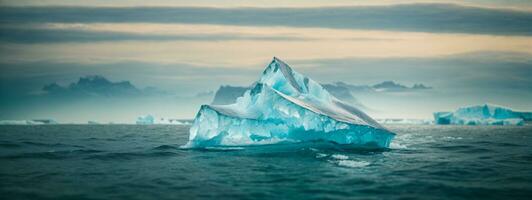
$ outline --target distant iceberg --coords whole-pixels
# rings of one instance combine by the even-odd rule
[[[155,123],[155,118],[151,115],[142,115],[144,116],[139,116],[136,121],[136,124],[139,125],[151,125]]]
[[[156,119],[155,124],[159,124],[174,125],[189,125],[190,123],[186,121],[182,120],[167,118],[161,118],[157,120]]]
[[[284,142],[320,141],[328,141],[336,143],[362,147],[368,147],[387,148],[395,134],[385,128],[361,111],[337,99],[328,92],[318,83],[294,71],[285,63],[275,57],[262,74],[259,80],[237,100],[235,104],[227,105],[202,105],[190,129],[189,142],[182,147],[189,148],[198,148],[220,146],[239,146],[269,144]]]
[[[58,124],[57,121],[56,121],[52,119],[34,119],[30,120],[0,120],[0,125],[49,125]]]
[[[472,125],[524,125],[525,121],[529,121],[532,120],[532,112],[517,112],[505,107],[488,104],[480,105],[457,108],[459,109],[453,112],[435,112],[434,115],[435,123],[439,124]]]
[[[152,115],[142,115],[137,118],[136,124],[139,125],[152,125],[156,124],[161,125],[188,125],[191,123],[186,120],[181,120],[169,118],[157,118]]]

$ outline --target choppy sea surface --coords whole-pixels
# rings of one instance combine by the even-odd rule
[[[0,199],[7,199],[532,199],[532,126],[455,126],[407,125],[387,126],[398,134],[388,150],[359,150],[322,142],[286,145],[272,145],[256,147],[197,150],[180,149],[179,146],[187,142],[189,126],[89,125],[43,125],[39,126],[0,126]]]

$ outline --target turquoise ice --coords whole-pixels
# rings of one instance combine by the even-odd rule
[[[288,142],[325,141],[361,147],[368,147],[387,148],[395,135],[360,110],[345,103],[332,96],[318,83],[294,71],[285,63],[275,57],[262,74],[260,78],[243,96],[238,98],[236,104],[226,105],[203,105],[197,114],[190,130],[189,141],[184,147],[195,148],[226,146],[242,146],[281,143]]]
[[[485,105],[481,105],[462,107],[453,112],[435,112],[434,114],[435,124],[473,125],[524,125],[524,121],[530,121],[532,118],[532,112],[517,112],[505,107],[488,104],[483,104]]]
[[[137,119],[136,124],[141,125],[150,125],[154,124],[155,120],[155,118],[151,115],[142,115],[144,116],[139,116]]]

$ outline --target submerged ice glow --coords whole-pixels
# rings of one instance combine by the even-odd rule
[[[294,71],[285,63],[275,57],[265,70],[260,78],[243,96],[238,98],[236,104],[226,105],[202,105],[190,130],[189,142],[184,147],[197,148],[219,146],[238,146],[268,144],[283,142],[296,142],[320,140],[356,146],[387,148],[395,134],[384,128],[374,120],[361,111],[337,99],[331,95],[318,83]]]

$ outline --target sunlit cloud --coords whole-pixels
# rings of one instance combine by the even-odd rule
[[[532,35],[532,28],[528,25],[532,18],[532,11],[519,11],[507,9],[490,9],[478,7],[472,7],[449,4],[400,4],[402,5],[374,6],[320,7],[307,8],[303,7],[293,8],[265,8],[249,7],[227,8],[195,7],[0,7],[0,22],[7,23],[143,23],[160,23],[173,24],[177,23],[198,24],[209,24],[243,26],[260,26],[269,27],[276,26],[368,30],[378,30],[412,32],[457,33],[504,35]]]
[[[1,5],[12,6],[92,6],[115,7],[127,7],[150,6],[194,6],[217,7],[294,7],[313,7],[336,6],[378,6],[404,4],[421,3],[449,3],[467,6],[473,6],[489,8],[499,8],[523,10],[532,10],[532,3],[528,1],[516,0],[485,0],[481,1],[475,0],[381,0],[377,1],[373,0],[316,0],[296,1],[274,0],[256,0],[252,1],[244,0],[182,0],[178,1],[170,0],[153,0],[149,1],[135,0],[96,0],[82,1],[60,0],[42,0],[38,1],[30,0],[3,0]]]
[[[261,27],[227,26],[217,25],[156,24],[83,24],[45,24],[33,27],[37,30],[54,30],[58,41],[26,42],[17,43],[16,38],[0,47],[2,62],[37,61],[100,63],[131,61],[161,63],[183,63],[224,67],[241,67],[257,65],[274,56],[292,59],[312,59],[360,57],[434,57],[481,51],[496,51],[532,54],[532,38],[524,36],[503,36],[468,34],[453,34],[352,30],[317,28]],[[112,37],[105,37],[91,41],[91,34],[107,34],[118,33],[127,35]],[[68,35],[62,35],[62,31],[80,31],[76,36],[67,41]],[[36,35],[33,40],[43,36]]]

